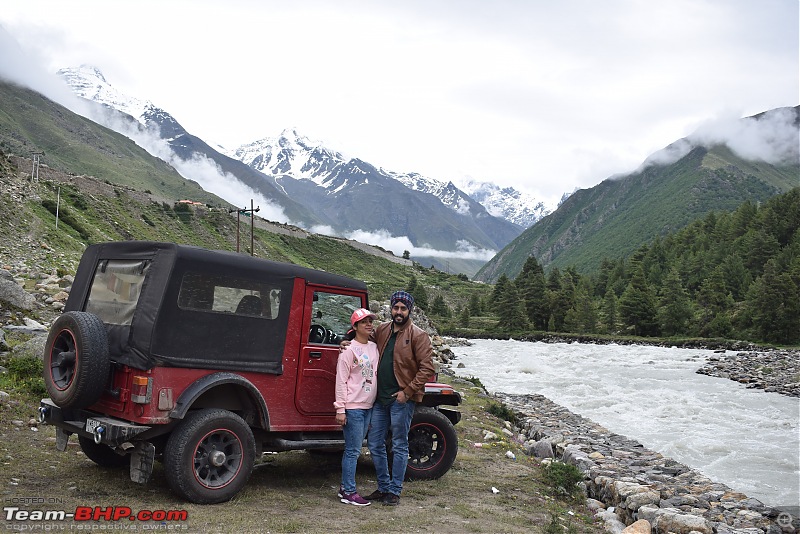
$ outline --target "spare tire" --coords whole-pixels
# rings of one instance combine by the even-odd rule
[[[105,388],[110,369],[108,342],[108,337],[105,325],[97,316],[87,312],[69,311],[57,318],[50,329],[43,357],[43,378],[50,397],[61,408],[82,408],[94,404],[99,398]]]

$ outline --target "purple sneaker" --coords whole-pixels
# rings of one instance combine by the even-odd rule
[[[348,494],[349,493],[342,493],[340,500],[343,503],[358,506],[367,506],[371,504],[371,502],[366,500],[362,497],[356,492]]]

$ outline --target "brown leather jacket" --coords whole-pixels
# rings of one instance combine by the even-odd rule
[[[432,347],[429,335],[422,329],[414,325],[410,318],[398,331],[394,349],[393,363],[395,376],[399,385],[406,396],[416,402],[420,402],[423,398],[425,383],[434,378],[435,372],[432,360]],[[374,331],[373,335],[381,356],[392,333],[393,321],[381,323]]]

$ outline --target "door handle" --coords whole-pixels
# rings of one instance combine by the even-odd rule
[[[322,357],[322,353],[320,352],[310,352],[309,355],[310,358],[313,358],[318,359]]]

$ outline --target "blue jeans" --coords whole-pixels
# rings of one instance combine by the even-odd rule
[[[401,492],[409,455],[408,435],[415,408],[415,401],[409,401],[401,404],[395,401],[386,407],[376,402],[372,410],[372,419],[368,435],[368,446],[375,466],[378,490],[384,493],[391,493],[399,496]],[[386,437],[391,430],[393,459],[391,476],[389,472],[386,445]]]
[[[341,483],[343,491],[348,494],[356,491],[355,477],[357,461],[360,455],[366,433],[370,423],[371,413],[371,409],[345,409],[346,417],[346,423],[343,428],[345,443],[345,450],[342,457],[342,472]]]

